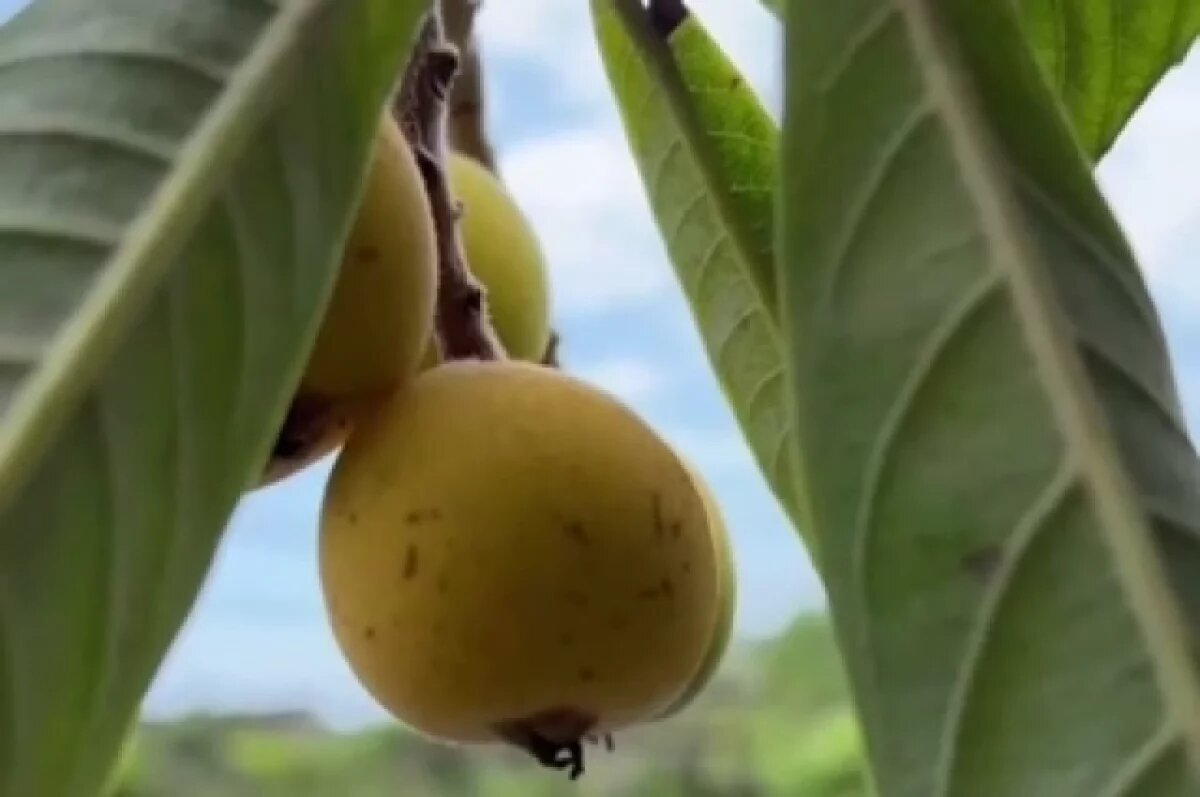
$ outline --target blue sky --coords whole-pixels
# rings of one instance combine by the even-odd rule
[[[504,176],[540,235],[552,269],[556,323],[563,335],[566,367],[623,397],[693,461],[716,490],[734,537],[741,588],[737,633],[751,637],[774,633],[801,609],[823,606],[824,597],[802,548],[759,477],[705,359],[645,202],[591,38],[585,2],[559,0],[490,0],[479,22],[488,72],[489,122]],[[247,710],[307,707],[341,727],[386,719],[346,668],[327,628],[316,578],[316,521],[328,460],[277,486],[249,496],[239,507],[199,601],[146,698],[146,713],[157,716],[200,708]],[[1200,53],[1161,84],[1100,169],[1100,180],[1139,254],[1165,321],[1189,417],[1200,420],[1200,207],[1195,186],[1200,185]],[[693,0],[692,6],[777,112],[777,23],[753,0]],[[17,4],[0,0],[0,19]]]

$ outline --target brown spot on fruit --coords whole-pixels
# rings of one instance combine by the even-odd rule
[[[380,251],[377,247],[369,245],[364,245],[356,248],[354,255],[359,262],[375,264],[380,261],[381,255]]]
[[[586,546],[590,544],[591,540],[583,524],[577,521],[573,521],[563,526],[563,530],[567,537],[576,543],[582,546]]]
[[[442,516],[441,510],[434,508],[412,510],[405,515],[405,521],[410,524],[415,525],[419,524],[423,522],[440,520]]]
[[[364,630],[364,637],[368,640],[374,640],[376,636],[376,629],[372,626],[367,626]]]
[[[591,667],[580,667],[578,675],[581,681],[590,682],[594,680],[596,676],[595,672]]]
[[[406,551],[403,573],[405,580],[411,580],[417,574],[419,565],[419,553],[416,545],[409,545]]]
[[[661,539],[664,537],[666,528],[662,508],[662,499],[660,494],[656,492],[652,494],[652,506],[653,524],[655,536]]]

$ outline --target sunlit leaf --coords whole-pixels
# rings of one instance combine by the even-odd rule
[[[1184,58],[1200,34],[1200,0],[1017,0],[1027,36],[1046,74],[1069,113],[1082,146],[1096,161],[1104,155],[1131,117],[1165,73]],[[763,0],[767,7],[779,14],[788,0]]]
[[[688,16],[670,31],[654,28],[636,0],[592,0],[593,21],[605,68],[624,123],[624,129],[668,253],[699,328],[711,362],[758,463],[777,496],[803,532],[804,500],[796,492],[788,455],[790,430],[781,345],[777,328],[773,262],[774,177],[778,152],[778,129],[744,79],[694,16]]]

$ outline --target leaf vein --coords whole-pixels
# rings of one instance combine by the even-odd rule
[[[955,793],[953,780],[957,761],[958,742],[978,670],[985,654],[994,620],[1015,576],[1039,532],[1047,527],[1047,522],[1078,482],[1078,472],[1069,456],[1064,455],[1054,473],[1017,523],[1005,546],[1009,550],[980,600],[977,621],[967,641],[948,704],[934,780],[937,785],[936,794],[946,797]]]
[[[921,389],[933,373],[940,359],[956,336],[985,304],[987,298],[995,293],[1001,284],[999,272],[992,270],[984,273],[959,301],[949,307],[940,323],[934,328],[916,357],[907,377],[887,409],[865,460],[863,483],[854,522],[851,581],[857,594],[866,595],[867,556],[872,539],[873,518],[883,475],[905,422]],[[865,651],[870,648],[872,638],[869,616],[864,612],[859,641]],[[871,657],[863,657],[869,667],[874,665]]]
[[[829,307],[835,300],[836,291],[858,232],[866,220],[880,189],[885,183],[904,148],[912,142],[923,125],[933,120],[931,103],[925,101],[915,105],[881,148],[878,156],[865,178],[855,190],[843,224],[835,239],[820,306]]]
[[[0,120],[0,139],[10,140],[26,138],[42,141],[48,138],[65,139],[79,145],[99,147],[150,162],[157,167],[170,166],[177,153],[177,144],[159,137],[147,135],[131,128],[120,130],[95,127],[95,120],[78,120],[62,118],[45,118],[27,117],[20,120]]]
[[[703,204],[707,197],[704,192],[699,192],[696,196],[689,200],[669,234],[665,239],[672,244],[676,243],[686,224],[694,212],[698,210]]]
[[[25,42],[23,47],[0,51],[0,72],[28,67],[36,69],[49,62],[78,60],[83,61],[93,60],[143,62],[156,66],[168,67],[197,78],[216,89],[223,87],[229,80],[234,66],[198,58],[195,53],[178,50],[162,49],[162,41],[152,48],[144,41],[135,41],[117,48],[112,42],[99,47],[93,44],[73,45],[69,42],[61,42],[56,37],[51,46],[41,46],[35,41]]]
[[[673,138],[663,151],[655,167],[650,184],[650,195],[656,199],[662,196],[662,185],[671,161],[676,155],[682,152],[684,141],[680,138]]]
[[[1140,778],[1169,752],[1178,740],[1178,734],[1172,723],[1165,722],[1126,758],[1113,774],[1111,778],[1097,793],[1099,797],[1125,797],[1132,794]]]
[[[1062,211],[1037,183],[1021,170],[1009,167],[1012,173],[1027,196],[1058,224],[1063,232],[1093,256],[1103,267],[1103,271],[1117,287],[1132,306],[1141,322],[1153,329],[1158,328],[1150,297],[1139,286],[1137,274],[1120,266],[1121,261],[1092,235]]]
[[[1123,363],[1116,359],[1114,355],[1091,339],[1077,332],[1076,339],[1087,358],[1102,366],[1140,396],[1146,404],[1152,407],[1155,412],[1176,437],[1187,440],[1188,434],[1179,417],[1169,409],[1164,399],[1148,385],[1141,380]]]
[[[829,93],[842,77],[853,65],[868,45],[887,28],[888,23],[896,20],[896,10],[893,3],[880,4],[875,11],[869,15],[859,29],[849,36],[845,47],[819,77],[817,84],[821,93]]]

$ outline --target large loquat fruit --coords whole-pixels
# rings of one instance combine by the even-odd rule
[[[691,683],[710,647],[721,597],[711,517],[687,467],[640,417],[611,396],[563,372],[528,363],[456,361],[432,369],[362,417],[338,458],[322,504],[319,574],[336,641],[362,684],[395,717],[431,737],[462,743],[497,741],[519,745],[547,765],[581,767],[581,741],[660,716]]]

